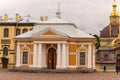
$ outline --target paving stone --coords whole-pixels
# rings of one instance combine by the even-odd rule
[[[64,73],[31,73],[17,72],[0,72],[0,80],[120,80],[120,72],[118,75],[114,72],[108,72],[110,73],[106,72],[101,72],[87,73],[70,73],[72,74]]]

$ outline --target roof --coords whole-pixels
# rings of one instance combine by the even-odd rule
[[[31,37],[35,34],[40,34],[41,36],[40,32],[44,32],[48,30],[52,31],[56,33],[57,33],[58,31],[58,35],[62,35],[60,34],[59,33],[61,33],[68,36],[68,37],[73,38],[94,38],[94,37],[83,31],[79,29],[75,26],[76,25],[72,23],[72,24],[68,22],[61,19],[53,18],[55,19],[51,19],[47,21],[40,22],[32,28],[34,29],[30,31],[20,35],[19,35],[14,38],[33,38]],[[43,23],[44,23],[44,25],[40,25]],[[47,24],[48,22],[49,24],[50,25]],[[66,23],[68,24],[63,24]]]

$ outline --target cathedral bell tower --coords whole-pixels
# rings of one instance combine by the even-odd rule
[[[112,4],[113,9],[110,15],[110,36],[112,37],[116,37],[120,31],[119,27],[120,21],[119,23],[120,18],[119,14],[117,10],[117,7],[116,0],[114,0],[113,6]]]

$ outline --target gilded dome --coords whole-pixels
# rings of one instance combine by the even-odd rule
[[[119,16],[119,14],[117,10],[111,12],[111,16]]]
[[[116,46],[120,45],[120,34],[117,35],[119,36],[112,41],[112,46]]]

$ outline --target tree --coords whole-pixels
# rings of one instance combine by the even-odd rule
[[[92,35],[91,33],[90,36],[91,34],[94,38],[95,36],[96,41],[95,46],[97,50],[100,46],[100,39],[98,35],[96,34]]]

